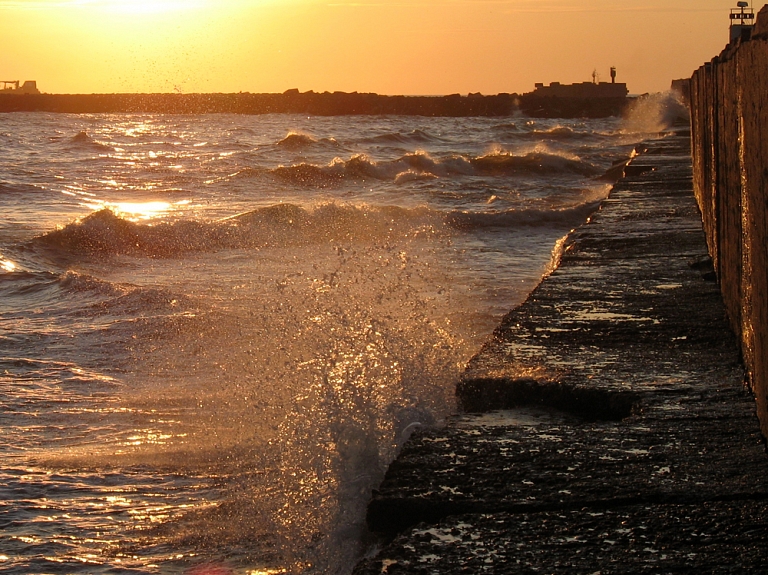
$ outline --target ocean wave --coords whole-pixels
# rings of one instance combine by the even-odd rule
[[[91,142],[92,140],[86,131],[80,131],[79,133],[72,137],[70,141],[76,143],[78,143]]]
[[[84,274],[79,274],[71,271],[59,278],[60,285],[64,291],[80,296],[88,293],[90,304],[83,307],[83,313],[90,315],[113,314],[128,315],[155,313],[178,313],[193,307],[193,301],[191,297],[174,293],[167,289],[126,284],[115,284]]]
[[[575,157],[570,157],[542,151],[535,151],[522,155],[517,155],[504,151],[497,151],[474,159],[470,162],[478,175],[498,176],[526,174],[544,175],[553,174],[575,174],[583,176],[592,176],[600,173],[600,169],[590,163]]]
[[[622,123],[621,132],[625,134],[646,134],[659,133],[669,129],[677,119],[682,119],[688,122],[689,114],[686,107],[680,100],[680,96],[674,92],[669,91],[662,93],[657,93],[638,98],[629,106]]]
[[[95,212],[62,228],[38,237],[34,243],[46,248],[60,250],[71,256],[81,255],[92,256],[128,255],[159,258],[180,256],[187,253],[225,249],[291,246],[323,242],[360,241],[382,241],[419,232],[421,228],[435,226],[440,223],[434,213],[421,208],[351,206],[328,203],[308,209],[292,204],[280,204],[251,211],[217,221],[184,220],[154,225],[131,222],[106,209]]]
[[[102,280],[90,275],[67,270],[67,272],[57,277],[57,284],[65,291],[73,293],[80,293],[89,292],[112,296],[117,295],[121,295],[125,292],[115,284]]]
[[[399,185],[419,181],[427,181],[436,179],[438,176],[432,173],[418,170],[409,169],[398,174],[395,178],[395,183]]]
[[[393,144],[421,144],[439,141],[440,139],[423,130],[415,129],[407,133],[395,132],[384,134],[369,139],[366,141],[372,143]]]
[[[307,163],[303,163],[286,166],[280,166],[267,172],[282,180],[292,184],[313,187],[324,187],[340,185],[350,175],[345,168],[346,166],[344,160],[338,160],[324,166]]]
[[[284,138],[278,141],[276,145],[290,150],[296,150],[304,148],[317,142],[317,140],[309,135],[297,132],[289,132]]]
[[[0,182],[0,194],[13,194],[37,192],[44,191],[43,189],[33,185],[29,184],[22,184],[14,183]]]
[[[335,138],[327,138],[317,139],[310,135],[301,132],[291,131],[284,138],[277,142],[276,146],[292,151],[299,151],[315,145],[320,145],[328,147],[336,148],[340,147]]]
[[[531,208],[525,209],[513,209],[497,212],[480,212],[454,211],[447,216],[446,221],[449,225],[463,231],[486,228],[518,228],[522,226],[538,227],[551,226],[563,226],[574,227],[584,222],[600,205],[601,199],[592,199],[580,204],[554,209]]]
[[[60,229],[48,233],[36,239],[37,243],[48,247],[61,249],[71,255],[86,254],[134,254],[160,257],[176,255],[183,252],[203,249],[210,231],[203,222],[183,221],[172,224],[163,223],[155,226],[135,223],[120,217],[106,207]]]
[[[308,208],[288,203],[268,206],[214,221],[183,220],[153,225],[129,221],[107,209],[102,209],[64,227],[36,238],[35,244],[48,249],[60,250],[70,257],[127,255],[139,257],[166,258],[197,252],[231,249],[253,249],[344,242],[379,243],[420,236],[448,233],[450,229],[468,232],[477,228],[563,225],[572,226],[584,221],[606,195],[609,186],[599,186],[593,191],[585,191],[575,203],[558,207],[533,207],[489,212],[453,211],[448,213],[424,207],[409,208],[394,206],[347,205],[331,202]],[[123,295],[122,290],[86,276],[66,276],[62,285],[69,290],[102,290],[105,295]],[[422,178],[429,176],[414,172],[411,177]],[[169,299],[164,294],[159,300]]]
[[[346,160],[337,157],[327,165],[318,165],[304,162],[287,166],[279,166],[267,172],[286,182],[297,185],[321,188],[340,185],[346,180],[358,181],[367,179],[390,180],[395,177],[397,168],[388,163],[379,163],[363,154],[357,154]]]
[[[85,131],[80,131],[69,139],[68,143],[74,147],[89,148],[97,150],[111,150],[112,147],[97,141]]]
[[[263,171],[255,170],[240,174],[266,173],[295,185],[324,188],[342,185],[346,181],[364,181],[370,179],[400,183],[413,179],[425,179],[456,176],[499,176],[571,174],[590,176],[599,174],[600,170],[592,164],[576,157],[561,155],[554,152],[537,150],[520,156],[501,149],[482,156],[472,156],[454,155],[442,158],[435,158],[423,151],[412,152],[392,161],[378,162],[363,154],[354,155],[348,161],[338,157],[328,164],[320,165],[304,162]]]
[[[55,308],[57,314],[72,317],[90,317],[112,314],[131,316],[153,314],[178,314],[194,307],[194,303],[189,296],[175,294],[166,289],[108,282],[85,273],[79,273],[71,270],[63,273],[49,271],[41,272],[17,272],[0,274],[0,295],[7,304],[14,305],[14,298],[20,298],[28,306],[32,301],[40,314]]]
[[[584,132],[578,132],[571,128],[563,126],[557,126],[546,130],[535,130],[529,134],[537,139],[543,138],[548,139],[570,139],[576,137],[585,137],[593,135],[592,133]]]
[[[539,125],[527,125],[522,128],[513,123],[507,123],[494,126],[492,129],[498,133],[512,138],[524,140],[547,141],[563,141],[583,139],[587,140],[591,140],[597,137],[606,137],[613,134],[588,129],[587,127],[580,129],[577,127],[558,125],[547,127]]]
[[[0,271],[0,294],[5,296],[20,295],[28,295],[36,293],[49,288],[58,282],[58,275],[52,272],[38,272],[23,270],[19,271]]]

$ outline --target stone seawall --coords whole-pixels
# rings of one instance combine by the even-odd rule
[[[739,40],[729,46],[718,56],[697,70],[691,78],[690,93],[694,190],[702,215],[706,237],[732,327],[740,340],[749,383],[756,397],[763,435],[768,436],[768,4],[760,12],[750,40]]]

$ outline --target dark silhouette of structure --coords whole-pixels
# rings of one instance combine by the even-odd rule
[[[732,8],[730,14],[730,22],[731,20],[729,43],[733,43],[737,39],[749,40],[754,27],[755,17],[753,9],[749,6],[749,2],[743,1],[739,1],[736,8]]]
[[[536,83],[534,92],[530,95],[537,97],[580,98],[625,98],[629,93],[626,83],[616,83],[616,67],[611,67],[611,82],[600,82],[596,71],[592,73],[593,81],[574,84],[562,84],[558,82],[552,82],[548,87],[541,83]]]
[[[22,86],[19,80],[13,81],[0,81],[3,86],[0,90],[0,93],[5,94],[40,94],[35,81],[25,81]]]

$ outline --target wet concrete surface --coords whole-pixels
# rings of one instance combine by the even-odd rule
[[[456,391],[462,412],[441,428],[417,431],[404,446],[368,507],[368,525],[383,541],[380,551],[357,566],[355,575],[390,573],[766,573],[768,560],[768,461],[751,394],[746,389],[737,344],[728,324],[720,293],[709,263],[700,218],[692,193],[689,138],[683,133],[647,143],[591,221],[571,234],[560,265],[521,306],[506,316],[492,338],[471,361]]]

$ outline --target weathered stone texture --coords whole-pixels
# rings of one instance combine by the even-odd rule
[[[757,24],[750,40],[730,45],[717,57],[697,70],[691,80],[692,143],[695,193],[701,210],[708,243],[732,326],[739,337],[751,387],[756,397],[763,433],[768,434],[768,5],[759,12]]]

